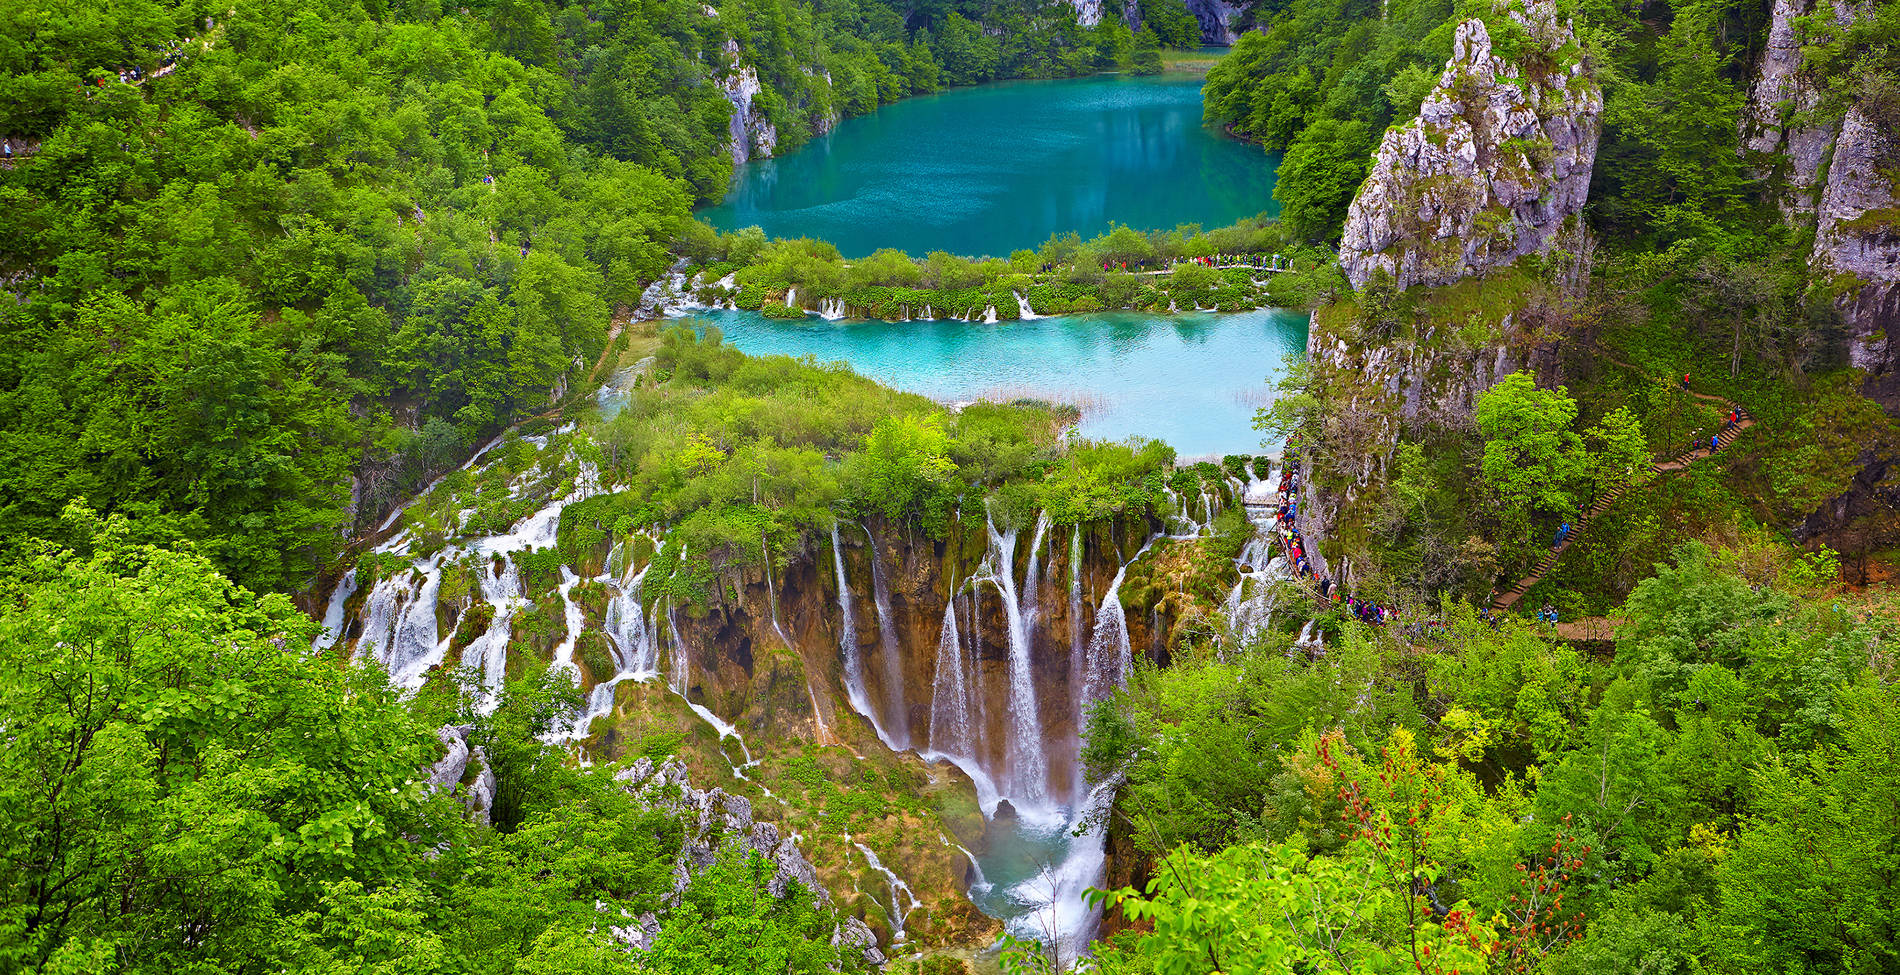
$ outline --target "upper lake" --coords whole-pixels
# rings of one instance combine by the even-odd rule
[[[1202,125],[1201,77],[1174,74],[1143,78],[1109,75],[1071,80],[998,83],[907,99],[842,123],[834,132],[782,158],[741,165],[726,200],[699,215],[723,231],[757,225],[773,237],[814,237],[832,242],[848,258],[892,246],[918,256],[937,249],[968,256],[1005,256],[1014,249],[1037,247],[1052,234],[1074,231],[1086,238],[1106,231],[1112,222],[1153,230],[1194,222],[1212,228],[1278,209],[1272,197],[1277,159]]]

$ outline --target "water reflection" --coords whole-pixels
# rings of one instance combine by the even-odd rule
[[[844,361],[860,373],[895,387],[947,402],[1020,395],[1072,402],[1084,406],[1082,434],[1114,441],[1137,435],[1165,440],[1183,457],[1255,452],[1260,438],[1251,425],[1255,409],[1266,401],[1266,385],[1282,371],[1285,356],[1304,349],[1307,316],[1281,309],[1231,314],[1201,313],[1173,316],[1127,313],[1076,315],[990,325],[950,321],[899,323],[871,321],[833,323],[814,318],[785,322],[748,312],[704,312],[697,321],[720,326],[729,342],[748,353],[811,356],[821,362]]]
[[[861,256],[880,247],[899,247],[917,255],[942,248],[956,253],[1005,255],[1012,249],[1037,246],[1051,234],[1074,230],[1086,236],[1107,230],[1110,220],[1150,229],[1197,221],[1211,227],[1278,208],[1271,197],[1277,159],[1202,126],[1198,78],[1104,78],[987,85],[905,100],[839,126],[833,133],[782,159],[763,160],[740,168],[726,202],[701,214],[722,230],[758,224],[773,236],[812,236],[830,241],[848,256]]]

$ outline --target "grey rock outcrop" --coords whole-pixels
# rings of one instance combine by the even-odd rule
[[[1350,206],[1340,250],[1340,264],[1355,287],[1361,287],[1381,268],[1400,286],[1446,284],[1508,265],[1545,247],[1585,203],[1597,149],[1603,97],[1586,73],[1570,23],[1558,20],[1553,0],[1530,0],[1527,13],[1512,8],[1507,15],[1530,36],[1522,64],[1498,57],[1484,22],[1471,18],[1456,28],[1452,57],[1413,122],[1385,133],[1370,174]]]
[[[1824,83],[1804,72],[1797,18],[1809,16],[1819,8],[1831,7],[1838,22],[1852,21],[1857,11],[1842,0],[1775,0],[1768,37],[1740,124],[1740,149],[1746,155],[1786,158],[1786,192],[1779,201],[1786,215],[1812,214],[1819,174],[1829,148],[1839,131],[1838,123],[1810,115],[1820,105]],[[1772,162],[1763,168],[1774,169]]]
[[[464,725],[446,725],[438,729],[437,735],[445,750],[444,755],[429,769],[428,778],[430,789],[438,791],[444,790],[461,797],[471,816],[479,822],[488,822],[496,787],[495,778],[480,747],[471,748],[466,738],[472,727]],[[463,785],[471,760],[477,764],[479,771],[471,783]]]
[[[1900,412],[1900,352],[1892,336],[1900,326],[1900,177],[1900,134],[1873,119],[1865,107],[1855,105],[1844,118],[1817,210],[1816,238],[1810,264],[1814,277],[1828,281],[1846,331],[1849,363],[1868,372],[1865,392],[1892,412]]]
[[[1238,35],[1235,25],[1244,8],[1242,4],[1224,0],[1187,0],[1186,7],[1197,19],[1201,28],[1201,39],[1204,44],[1215,45],[1230,45],[1234,43]]]
[[[729,53],[736,62],[718,83],[732,108],[728,131],[730,152],[735,165],[753,159],[770,157],[776,149],[778,138],[777,128],[763,113],[756,110],[754,101],[763,89],[756,70],[750,65],[737,64],[737,45],[729,45]]]
[[[673,899],[682,896],[695,875],[714,865],[721,850],[735,849],[742,854],[756,853],[775,867],[766,889],[774,897],[784,897],[795,883],[812,892],[820,903],[831,903],[830,894],[819,881],[814,867],[798,848],[796,837],[782,836],[776,824],[755,821],[750,800],[717,789],[701,790],[692,787],[685,765],[673,759],[657,766],[649,758],[641,758],[614,776],[650,807],[677,815],[684,831],[683,842],[673,870]],[[868,928],[855,918],[847,920],[834,935],[833,945],[843,941],[859,947],[867,963],[882,964],[885,960]],[[657,936],[659,925],[651,916],[643,916],[630,926],[615,929],[628,944],[645,945]],[[864,939],[857,938],[856,930],[862,929]]]

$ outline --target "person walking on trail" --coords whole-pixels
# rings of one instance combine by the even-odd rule
[[[1712,435],[1709,442],[1709,452],[1712,457],[1717,452],[1719,445],[1719,435]]]
[[[1689,374],[1684,374],[1681,381],[1683,390],[1687,391],[1690,390],[1690,378]]]
[[[1726,422],[1727,428],[1732,429],[1738,425],[1739,416],[1737,410],[1731,409]]]
[[[1571,530],[1570,522],[1565,521],[1559,528],[1556,534],[1553,544],[1553,548],[1562,545]]]

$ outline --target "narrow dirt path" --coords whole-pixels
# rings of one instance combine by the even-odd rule
[[[1629,486],[1625,484],[1611,490],[1600,497],[1562,540],[1550,548],[1547,554],[1530,573],[1507,590],[1494,596],[1491,607],[1494,611],[1507,609],[1515,605],[1527,591],[1552,570],[1566,550],[1586,535],[1592,522],[1625,494]],[[1734,412],[1738,419],[1734,426],[1725,425],[1718,435],[1717,449],[1696,445],[1666,461],[1650,465],[1651,475],[1660,475],[1682,470],[1699,461],[1708,459],[1729,446],[1739,435],[1755,425],[1757,421],[1745,408],[1720,396],[1689,391],[1690,396],[1703,401],[1719,404]],[[1650,375],[1647,371],[1613,358],[1605,356],[1609,361],[1642,375]]]

